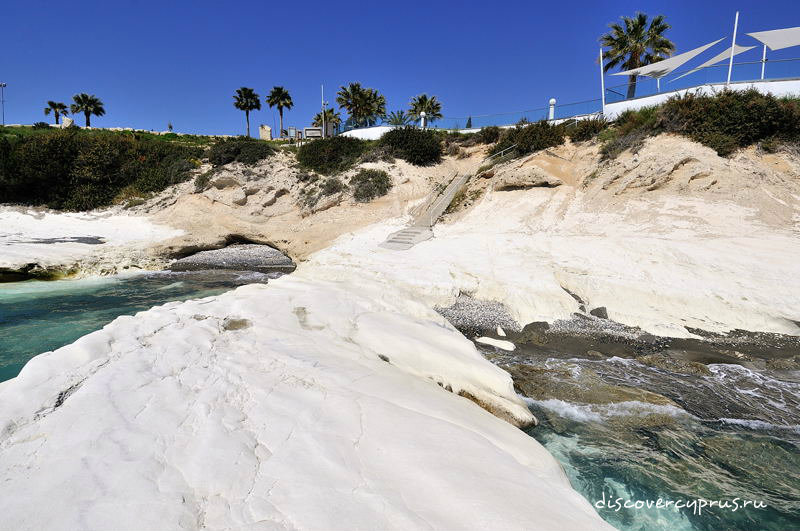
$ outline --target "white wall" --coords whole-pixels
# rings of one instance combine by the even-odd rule
[[[661,104],[673,96],[686,94],[688,92],[694,92],[702,94],[712,94],[720,92],[726,88],[725,83],[715,83],[647,96],[619,102],[606,104],[604,114],[607,119],[613,120],[626,110],[637,110],[642,108]],[[732,90],[743,91],[753,88],[765,94],[769,93],[777,97],[800,95],[800,79],[790,79],[788,80],[771,80],[744,82],[734,82],[727,86]]]
[[[355,129],[342,133],[342,136],[346,136],[366,140],[376,140],[382,137],[387,132],[395,128],[392,126],[374,126],[374,127]]]

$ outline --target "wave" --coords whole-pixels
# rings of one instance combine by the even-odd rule
[[[668,405],[663,405],[637,401],[626,401],[607,404],[580,404],[568,402],[558,399],[535,400],[528,398],[524,398],[527,404],[549,410],[565,418],[581,422],[602,422],[610,418],[616,417],[650,415],[654,414],[693,418],[695,417],[679,407]]]
[[[800,434],[800,425],[781,425],[759,420],[747,419],[725,418],[720,418],[719,422],[726,424],[739,426],[758,431],[783,431]]]

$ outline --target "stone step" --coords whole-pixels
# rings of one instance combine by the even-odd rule
[[[396,250],[406,250],[421,242],[432,238],[433,234],[431,228],[446,209],[458,191],[462,188],[470,177],[465,175],[455,175],[443,192],[433,194],[424,206],[422,211],[415,218],[412,226],[408,227],[389,235],[379,247]]]
[[[414,230],[403,229],[390,235],[387,240],[380,244],[380,247],[395,250],[405,250],[410,248],[422,241],[429,239],[433,236],[433,232],[428,228],[414,228]]]

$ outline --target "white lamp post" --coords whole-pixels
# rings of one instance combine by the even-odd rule
[[[555,109],[556,101],[558,101],[554,98],[549,99],[549,110],[548,119],[549,121],[553,121],[555,117]]]
[[[425,129],[426,127],[426,115],[425,111],[421,111],[423,112],[420,112],[420,125],[422,129]]]

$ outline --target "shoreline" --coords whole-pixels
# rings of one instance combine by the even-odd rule
[[[636,359],[648,364],[679,371],[703,372],[696,364],[732,363],[755,369],[800,370],[800,335],[733,330],[728,335],[691,328],[687,330],[696,337],[674,337],[653,335],[637,327],[627,326],[604,317],[583,313],[574,313],[571,319],[529,323],[523,327],[512,318],[509,311],[501,302],[481,301],[460,295],[452,306],[434,308],[463,334],[474,341],[482,337],[513,343],[514,355],[522,357],[526,355],[548,355],[559,358],[575,357],[598,360],[613,357]]]

